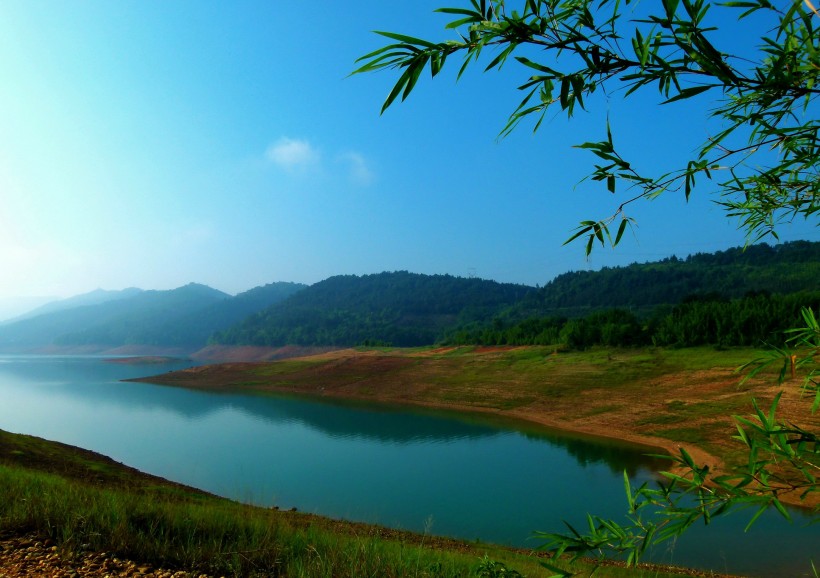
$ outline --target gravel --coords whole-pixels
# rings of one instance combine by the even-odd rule
[[[150,565],[120,558],[106,552],[96,552],[70,553],[60,549],[50,540],[28,535],[24,536],[0,539],[0,578],[38,577],[47,578],[75,578],[86,577],[113,578],[118,577],[167,578],[213,578],[208,575],[199,573],[155,568]]]

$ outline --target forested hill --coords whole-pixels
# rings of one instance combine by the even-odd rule
[[[173,340],[176,346],[188,348],[198,348],[206,345],[212,334],[230,327],[253,314],[285,299],[307,287],[303,284],[290,282],[277,282],[261,286],[236,295],[235,297],[221,300],[207,307],[191,312],[168,323],[162,328],[166,342]]]
[[[507,312],[510,318],[525,318],[537,316],[556,316],[579,317],[593,311],[617,307],[630,308],[635,312],[648,313],[660,305],[674,305],[693,295],[715,294],[725,298],[738,298],[750,293],[763,292],[786,294],[802,291],[815,291],[820,285],[820,242],[795,241],[774,246],[762,244],[707,254],[696,254],[684,259],[673,257],[660,261],[592,271],[571,272],[560,275]]]
[[[325,345],[342,346],[362,344],[390,344],[398,346],[428,345],[441,338],[445,330],[460,323],[486,320],[536,290],[531,287],[471,278],[463,278],[446,275],[423,275],[404,271],[360,276],[350,275],[335,276],[320,282],[214,336],[213,344],[278,346],[287,345]]]
[[[473,278],[409,273],[405,271],[358,276],[342,274],[309,286],[293,283],[273,283],[232,297],[209,287],[193,283],[170,291],[97,291],[59,302],[32,312],[30,317],[0,325],[0,353],[48,351],[53,345],[80,351],[103,351],[129,345],[194,351],[208,344],[278,346],[291,345],[347,346],[363,344],[405,346],[428,345],[445,340],[461,342],[513,343],[537,342],[574,335],[563,328],[567,320],[601,314],[600,322],[623,328],[624,343],[637,336],[675,344],[695,342],[697,335],[679,325],[709,309],[738,321],[747,313],[777,306],[793,315],[798,305],[780,297],[800,292],[817,293],[820,288],[820,243],[800,241],[775,246],[761,245],[687,257],[588,272],[573,272],[560,275],[540,289]],[[767,318],[756,322],[758,341],[782,329]],[[745,301],[731,310],[720,302],[756,295],[764,295],[763,301]],[[709,340],[731,343],[744,341],[718,334]],[[641,328],[651,320],[655,331],[649,338]],[[630,319],[612,317],[614,307],[624,310]],[[746,324],[736,331],[752,336]],[[707,336],[699,324],[695,333]],[[810,305],[817,301],[813,296],[803,304]],[[670,321],[664,316],[672,313],[678,316]]]
[[[107,302],[130,298],[142,292],[142,290],[137,288],[128,288],[121,290],[115,290],[111,291],[99,289],[80,295],[48,303],[15,318],[3,322],[2,325],[4,325],[59,311],[100,304]]]
[[[82,295],[67,301],[79,305],[74,307],[46,308],[41,314],[0,327],[0,351],[11,352],[35,351],[54,346],[73,348],[107,349],[130,345],[166,348],[178,348],[193,351],[204,346],[209,336],[215,331],[229,327],[247,316],[287,297],[306,286],[294,283],[276,283],[253,289],[234,297],[204,285],[192,283],[172,290],[158,291],[144,291],[134,290],[132,295],[100,302]]]
[[[56,310],[0,327],[0,349],[11,350],[57,345],[106,345],[111,346],[138,343],[147,343],[148,334],[153,333],[158,325],[229,297],[228,295],[203,285],[190,284],[171,291],[143,291],[129,297]],[[81,297],[73,300],[80,304],[88,302]]]

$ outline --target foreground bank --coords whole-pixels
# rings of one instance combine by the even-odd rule
[[[253,507],[224,499],[131,469],[93,452],[29,436],[0,432],[0,544],[0,575],[51,575],[102,576],[110,574],[133,576],[366,576],[488,576],[505,575],[548,576],[554,572],[542,566],[543,562],[566,567],[563,562],[546,559],[537,553],[397,531],[377,526],[338,521],[301,513]],[[688,571],[647,566],[629,570],[612,565],[602,568],[597,575],[608,577],[672,577]],[[17,555],[24,548],[29,557]],[[588,571],[582,564],[574,569]]]

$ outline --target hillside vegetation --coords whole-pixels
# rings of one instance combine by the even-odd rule
[[[485,320],[534,291],[531,287],[470,278],[462,278],[445,275],[421,275],[404,271],[361,276],[346,275],[333,277],[312,286],[284,301],[252,316],[240,324],[215,335],[212,341],[219,344],[272,346],[293,345],[332,345],[336,346],[389,344],[399,346],[415,346],[435,343],[449,327],[468,321]]]
[[[98,291],[45,306],[14,322],[0,326],[0,352],[45,352],[57,350],[72,352],[133,351],[139,347],[192,353],[208,345],[272,347],[293,346],[344,347],[360,345],[418,346],[435,344],[548,345],[582,348],[592,345],[628,346],[646,344],[685,346],[696,345],[756,345],[780,340],[780,332],[794,322],[801,306],[820,306],[817,280],[820,276],[820,243],[800,241],[775,246],[761,245],[656,262],[559,275],[542,288],[446,275],[424,275],[405,271],[335,276],[310,286],[279,282],[256,288],[233,297],[204,285],[190,284],[171,291]]]
[[[714,294],[729,299],[742,297],[746,294],[764,292],[782,294],[817,290],[820,277],[820,242],[794,241],[775,246],[764,243],[743,248],[734,248],[714,253],[698,253],[681,260],[674,256],[657,262],[635,263],[625,267],[605,267],[598,271],[575,271],[560,275],[510,309],[508,316],[514,318],[525,318],[537,316],[555,316],[578,317],[597,310],[612,308],[627,308],[638,314],[648,314],[660,305],[676,305],[689,296],[697,294]]]
[[[456,329],[443,340],[444,344],[478,345],[557,345],[571,349],[583,349],[597,345],[621,347],[646,345],[688,347],[704,345],[727,346],[762,346],[783,344],[786,330],[801,323],[801,309],[807,307],[816,310],[820,305],[820,291],[787,294],[751,293],[744,297],[730,300],[716,294],[692,295],[670,309],[661,305],[645,320],[628,309],[608,309],[593,312],[582,318],[546,317],[534,317],[515,322],[499,316],[488,324],[474,324]]]
[[[213,335],[211,343],[234,345],[277,346],[287,345],[320,346],[386,345],[413,346],[436,344],[517,345],[561,345],[577,349],[599,344],[608,346],[657,345],[758,345],[781,340],[781,331],[799,321],[799,308],[819,306],[820,244],[800,241],[772,247],[762,244],[744,250],[739,248],[713,254],[698,254],[683,260],[671,257],[660,262],[561,275],[541,289],[445,276],[426,276],[404,272],[375,275],[333,277],[315,285],[225,331]]]
[[[257,288],[234,297],[204,285],[191,283],[183,287],[167,291],[148,291],[130,290],[124,294],[100,301],[82,296],[39,309],[44,312],[0,327],[0,351],[27,352],[57,346],[76,350],[110,348],[132,345],[152,346],[160,348],[178,348],[191,351],[201,348],[214,331],[230,326],[252,313],[283,299],[305,286],[293,283],[277,283]]]

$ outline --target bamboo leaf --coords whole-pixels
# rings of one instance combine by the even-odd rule
[[[541,566],[555,573],[549,578],[569,578],[573,576],[574,572],[569,572],[547,562],[542,560],[538,562]]]
[[[467,9],[459,8],[452,8],[444,7],[435,9],[434,12],[439,13],[444,13],[449,14],[469,16],[474,17],[476,21],[480,21],[484,19],[484,15],[479,12],[473,11]]]
[[[787,520],[791,520],[791,517],[789,513],[778,499],[771,500],[773,505],[783,517]]]
[[[437,48],[437,45],[431,42],[418,38],[386,31],[377,31],[375,33],[388,38],[413,46],[422,46],[431,49]]]
[[[408,78],[402,95],[402,100],[405,100],[412,90],[417,82],[424,68],[429,60],[428,55],[423,58],[417,59],[408,69],[411,73]]]
[[[618,229],[615,240],[614,245],[618,245],[622,237],[628,223],[628,221],[625,217],[621,222]]]
[[[667,104],[681,100],[691,98],[697,95],[705,92],[710,89],[715,87],[717,85],[705,85],[701,86],[683,89],[676,95],[666,100],[661,104]]]
[[[625,470],[623,473],[624,483],[624,487],[629,507],[629,512],[631,513],[635,511],[635,504],[628,475],[628,474]]]
[[[593,228],[590,224],[586,226],[582,226],[578,228],[577,232],[564,242],[562,245],[566,245],[570,243],[579,237],[587,233]]]
[[[746,533],[752,526],[760,517],[767,509],[765,505],[757,510],[744,529]]]

